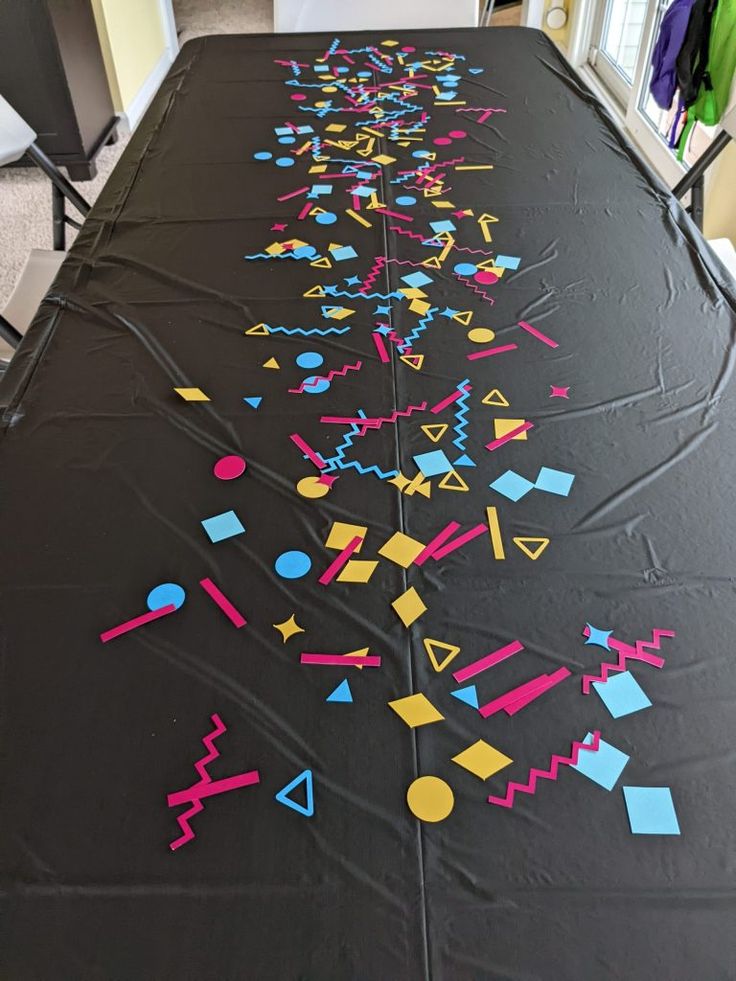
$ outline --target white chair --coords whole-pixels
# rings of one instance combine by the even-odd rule
[[[478,0],[370,0],[362,4],[355,0],[274,0],[274,29],[276,33],[310,32],[319,31],[377,30],[466,27],[476,27],[478,23]]]

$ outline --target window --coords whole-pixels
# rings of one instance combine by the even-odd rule
[[[638,56],[647,17],[647,0],[605,0],[599,4],[589,57],[590,64],[606,86],[621,105],[625,106],[629,98],[635,79]]]

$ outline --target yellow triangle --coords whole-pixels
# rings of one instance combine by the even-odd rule
[[[364,647],[366,648],[356,650],[354,651],[348,652],[347,656],[358,657],[364,657],[368,655],[369,651],[369,647]],[[364,665],[355,665],[359,670],[363,670]]]
[[[509,407],[510,404],[503,394],[497,389],[492,389],[482,400],[482,404],[505,407]]]
[[[260,323],[248,329],[244,333],[247,335],[268,335],[269,333],[266,323]]]
[[[423,262],[422,261],[422,266],[428,268],[439,269],[441,268],[441,264],[437,256],[433,256]]]
[[[420,371],[423,365],[425,354],[411,355],[404,355],[400,357],[400,360],[415,370]]]
[[[473,313],[472,311],[465,311],[454,314],[452,317],[453,320],[465,326],[469,326],[472,319]]]
[[[311,262],[309,264],[314,267],[325,268],[332,268],[332,264],[328,257],[325,256]]]
[[[536,560],[544,551],[549,544],[550,539],[542,537],[516,537],[512,540],[522,552],[532,560]],[[527,546],[534,545],[537,546],[532,549]]]
[[[427,481],[416,487],[416,492],[429,499],[431,495],[431,481]]]
[[[436,443],[439,441],[448,429],[448,424],[427,424],[420,426],[422,430],[429,439]]]
[[[435,671],[440,673],[460,652],[461,648],[455,645],[428,638],[424,638],[423,642],[426,652]],[[437,650],[447,653],[442,661],[438,663],[436,655]]]
[[[496,268],[493,259],[486,259],[481,262],[476,264],[477,268],[486,271],[492,271]]]
[[[313,287],[302,295],[305,297],[324,297],[325,295],[323,288],[319,285]]]
[[[275,357],[272,357],[262,364],[263,368],[277,369],[281,368],[279,364]]]
[[[438,486],[443,489],[457,491],[468,491],[469,488],[460,475],[454,470],[450,470],[440,481]]]

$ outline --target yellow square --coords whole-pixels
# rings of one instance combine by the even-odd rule
[[[411,729],[416,727],[444,720],[444,716],[440,713],[424,694],[418,693],[387,703]]]
[[[400,532],[396,532],[378,551],[378,554],[407,569],[425,548],[424,544]]]
[[[337,582],[365,583],[369,581],[378,564],[377,560],[349,560],[337,577]]]
[[[354,537],[359,537],[363,540],[367,533],[367,527],[341,522],[334,522],[328,536],[325,544],[327,548],[338,550],[342,550],[347,547]],[[359,552],[362,547],[362,541],[354,551]]]
[[[371,158],[373,162],[377,163],[381,165],[387,165],[396,162],[396,158],[394,158],[385,154],[380,154]]]
[[[396,613],[407,628],[421,616],[425,612],[427,608],[414,587],[410,587],[401,595],[394,600],[391,605]]]
[[[279,255],[285,252],[285,250],[281,243],[275,242],[270,245],[266,247],[264,251],[269,255]]]
[[[481,739],[456,755],[451,760],[483,780],[487,779],[494,774],[512,763],[513,760]]]
[[[527,421],[523,419],[494,419],[494,431],[496,439],[501,438],[513,430],[524,424]],[[513,440],[527,440],[527,432],[525,431],[513,437]]]
[[[348,127],[344,124],[333,123],[326,126],[326,131],[337,133],[342,132]]]
[[[401,293],[408,299],[412,299],[423,298],[427,296],[427,293],[416,287],[411,287],[407,288],[402,288],[397,291]]]
[[[419,299],[413,299],[408,307],[411,311],[423,316],[427,313],[430,308],[430,303]]]
[[[174,391],[187,401],[210,401],[209,397],[199,388],[175,388]]]

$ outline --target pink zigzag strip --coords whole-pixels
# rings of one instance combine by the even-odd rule
[[[427,235],[423,235],[418,233],[414,233],[402,228],[398,226],[389,226],[389,229],[398,233],[399,234],[404,235],[410,237],[415,240],[422,241],[429,240]]]
[[[308,383],[306,381],[302,383],[298,389],[289,389],[288,392],[296,394],[302,394],[306,388],[313,388],[321,381],[326,381],[330,382],[336,377],[340,376],[345,377],[348,371],[359,371],[362,367],[362,361],[358,360],[354,365],[346,365],[342,368],[338,370],[331,370],[327,376],[314,376],[314,380]]]
[[[214,744],[215,740],[226,731],[226,727],[217,713],[211,715],[211,720],[215,728],[201,740],[208,752],[193,765],[203,783],[212,782],[206,766],[221,755]],[[176,820],[182,831],[182,835],[170,843],[170,849],[175,850],[193,839],[195,835],[191,828],[190,820],[204,809],[204,806],[198,798],[188,810],[177,816]]]
[[[600,675],[582,675],[582,690],[583,694],[589,694],[591,685],[595,682],[605,682],[612,672],[621,672],[627,670],[626,661],[631,660],[643,661],[660,670],[663,666],[666,660],[647,652],[644,648],[655,650],[661,650],[660,640],[664,637],[675,638],[675,632],[667,630],[661,630],[654,628],[652,632],[652,641],[648,642],[641,640],[635,641],[635,648],[611,637],[608,642],[611,648],[618,652],[618,658],[616,662],[603,662],[600,666]]]
[[[417,405],[409,405],[406,410],[397,410],[392,413],[390,417],[383,417],[375,419],[366,420],[366,424],[362,427],[363,431],[358,435],[364,435],[368,429],[380,429],[384,423],[396,423],[399,417],[409,417],[414,411],[425,411],[428,403],[425,401]]]
[[[541,779],[556,781],[558,777],[558,773],[560,765],[576,765],[581,751],[598,752],[600,745],[600,731],[596,730],[593,734],[593,740],[590,744],[574,741],[571,748],[571,755],[568,757],[553,755],[550,760],[550,766],[546,771],[535,768],[530,769],[528,780],[526,784],[511,782],[507,785],[506,793],[504,797],[489,796],[487,802],[510,809],[513,805],[516,792],[535,795],[537,781]]]
[[[388,258],[384,256],[378,256],[371,270],[361,285],[359,292],[364,292],[369,289],[383,268],[390,263],[401,265],[408,265],[414,267],[421,267],[423,263],[406,260],[401,260],[394,258]]]
[[[465,277],[461,276],[456,276],[458,280],[466,285],[474,292],[493,305],[495,302],[494,298],[490,297],[486,292],[478,287]]]

